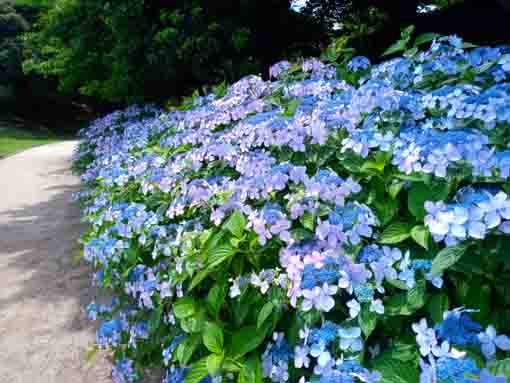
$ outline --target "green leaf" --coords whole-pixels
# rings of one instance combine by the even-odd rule
[[[425,226],[421,225],[417,225],[412,228],[411,232],[411,236],[415,242],[421,246],[426,249],[428,249],[428,243],[430,235],[430,234],[428,230]]]
[[[440,274],[445,270],[454,265],[465,253],[469,246],[468,244],[460,244],[462,245],[453,246],[445,248],[439,252],[433,260],[431,269],[432,275],[436,276]]]
[[[221,307],[224,303],[228,290],[227,286],[224,284],[216,283],[211,289],[208,294],[207,298],[207,302],[209,310],[214,317],[218,317]]]
[[[469,42],[465,42],[462,44],[462,48],[465,49],[476,48],[480,46],[478,45],[476,45]]]
[[[419,51],[417,47],[412,47],[414,48],[409,49],[404,52],[404,56],[407,58],[415,56],[418,52]]]
[[[182,365],[187,365],[189,362],[193,354],[201,343],[201,335],[197,334],[187,336],[183,341],[178,344],[174,352],[174,359],[178,361]]]
[[[395,199],[381,198],[377,198],[371,203],[374,208],[377,216],[382,224],[385,225],[392,221],[397,214],[400,207],[399,202]]]
[[[258,347],[264,341],[268,327],[267,326],[263,328],[259,329],[254,326],[248,326],[244,327],[232,334],[232,338],[230,350],[230,354],[236,357],[240,357],[252,351]]]
[[[404,39],[408,40],[414,31],[415,30],[415,26],[413,25],[409,25],[408,27],[404,28],[401,32],[401,37]]]
[[[435,33],[422,33],[424,34],[420,34],[415,40],[414,45],[415,47],[419,47],[419,46],[432,41],[440,37],[440,35]]]
[[[479,74],[485,72],[494,66],[496,64],[493,62],[487,62],[476,68],[476,72]]]
[[[262,308],[259,313],[258,315],[257,322],[257,328],[260,328],[265,321],[271,314],[274,308],[274,306],[272,302],[267,302]]]
[[[419,356],[414,338],[410,338],[411,343],[406,343],[405,341],[398,339],[392,344],[391,348],[387,351],[388,355],[391,359],[395,359],[404,362],[418,362]]]
[[[365,172],[369,171],[373,171],[377,173],[383,173],[386,165],[386,163],[369,160],[368,160],[363,163],[363,164],[361,168],[361,171]]]
[[[390,316],[405,315],[410,315],[415,312],[408,306],[407,301],[407,293],[399,293],[385,299],[384,304],[385,310],[385,314]]]
[[[431,316],[435,323],[440,323],[443,319],[443,313],[448,310],[449,306],[449,298],[447,294],[443,293],[439,293],[432,296],[427,305],[427,310]]]
[[[309,229],[307,230],[315,231],[315,219],[314,215],[309,212],[305,212],[300,218],[300,221],[304,228]]]
[[[209,373],[207,365],[207,358],[203,358],[198,361],[194,363],[188,373],[186,374],[185,383],[198,383],[208,375]]]
[[[213,270],[209,270],[205,269],[207,270],[202,270],[196,274],[192,280],[192,281],[189,288],[191,290],[201,283],[212,271]]]
[[[235,250],[230,243],[225,243],[214,248],[210,251],[208,255],[207,267],[208,271],[213,269],[228,259],[235,254]]]
[[[190,285],[190,289],[194,288],[199,284],[218,266],[229,259],[235,254],[236,250],[230,243],[224,243],[211,248],[210,248],[208,252],[208,257],[206,267],[195,275]]]
[[[388,48],[382,55],[383,57],[386,56],[396,53],[405,51],[407,43],[407,41],[405,40],[399,40]]]
[[[403,181],[394,180],[388,187],[388,192],[389,194],[392,198],[396,198],[397,196],[400,192],[405,184],[405,182]]]
[[[492,290],[491,286],[487,284],[483,284],[483,281],[477,278],[470,281],[471,285],[471,291],[469,295],[468,300],[470,307],[471,308],[479,310],[472,315],[474,320],[484,323],[490,318],[493,317],[493,312],[491,312],[491,306],[492,298],[491,300]],[[494,312],[494,307],[492,307],[492,308]]]
[[[426,302],[426,281],[423,279],[421,279],[416,282],[416,286],[411,289],[407,291],[407,304],[413,309],[418,309],[424,306]]]
[[[364,334],[367,339],[372,333],[375,330],[377,322],[377,317],[376,313],[369,311],[368,307],[364,307],[362,311],[360,313],[358,317],[358,320],[360,327]]]
[[[408,208],[409,210],[417,220],[422,221],[426,214],[424,206],[426,201],[432,201],[445,200],[449,193],[449,185],[445,182],[440,182],[429,185],[419,182],[413,184],[409,190],[408,199]]]
[[[222,353],[224,344],[223,332],[220,326],[212,322],[207,322],[204,329],[203,336],[203,342],[207,349],[212,352],[218,354]]]
[[[285,106],[284,112],[281,114],[285,117],[290,117],[294,116],[297,109],[301,103],[301,100],[298,98],[293,98],[295,99],[290,100]]]
[[[222,365],[224,357],[224,355],[222,354],[212,354],[207,357],[206,365],[207,363],[207,369],[210,375],[214,376],[220,369]]]
[[[262,367],[260,359],[258,355],[254,354],[244,363],[238,377],[238,383],[262,383]]]
[[[399,289],[404,290],[409,290],[408,286],[407,286],[406,282],[403,281],[398,279],[386,279],[386,282],[392,286]]]
[[[241,238],[243,234],[246,227],[247,222],[244,216],[239,210],[235,210],[231,215],[225,223],[223,227],[235,236]]]
[[[314,235],[314,233],[312,231],[301,228],[298,228],[291,230],[291,237],[297,241],[301,241],[312,238]]]
[[[396,294],[386,299],[384,305],[386,314],[390,316],[408,316],[414,314],[419,309],[425,305],[426,301],[426,284],[424,279],[418,281],[415,287],[405,292]]]
[[[159,328],[162,319],[163,313],[163,307],[164,306],[160,305],[154,310],[153,309],[149,322],[149,332],[153,332]]]
[[[411,225],[407,223],[402,222],[398,222],[392,224],[386,228],[383,232],[380,237],[379,242],[383,244],[394,244],[399,243],[405,240],[411,236]]]
[[[196,313],[196,309],[195,302],[192,297],[186,297],[180,299],[174,303],[173,307],[174,315],[179,319],[183,319],[191,316],[195,314]]]
[[[393,359],[387,355],[383,354],[373,362],[373,369],[380,372],[382,376],[380,383],[419,383],[419,369],[414,364],[403,362],[399,360]]]
[[[494,361],[489,364],[488,367],[489,371],[494,375],[505,376],[503,377],[510,378],[510,358],[506,358],[506,359]]]

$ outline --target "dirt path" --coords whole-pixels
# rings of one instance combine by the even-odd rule
[[[77,239],[81,229],[78,209],[71,203],[72,193],[77,190],[78,179],[71,175],[69,168],[71,156],[77,142],[64,142],[35,148],[0,161],[0,383],[95,383],[110,382],[110,365],[104,356],[98,356],[91,366],[86,366],[84,356],[94,338],[94,327],[85,317],[84,307],[94,297],[95,291],[90,285],[90,272],[85,265],[75,266],[72,259],[78,252]]]

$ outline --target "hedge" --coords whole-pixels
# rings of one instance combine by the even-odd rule
[[[475,47],[454,36],[433,40],[426,52],[411,49],[403,56],[372,66],[367,58],[355,57],[341,66],[313,59],[276,63],[271,69],[272,82],[251,75],[206,97],[196,97],[170,112],[147,106],[133,106],[98,119],[82,132],[83,141],[75,155],[75,168],[81,171],[82,189],[78,196],[91,229],[83,236],[84,258],[95,268],[94,283],[115,293],[112,304],[91,303],[87,310],[91,319],[100,320],[96,346],[112,350],[116,363],[112,371],[116,382],[136,382],[145,369],[165,369],[164,382],[319,382],[506,382],[510,374],[510,320],[510,201],[509,197],[510,147],[510,47]]]

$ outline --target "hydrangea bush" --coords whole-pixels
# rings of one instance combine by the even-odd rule
[[[112,304],[91,303],[87,310],[91,319],[102,320],[97,334],[97,347],[112,349],[116,363],[112,373],[116,382],[136,382],[145,368],[164,368],[163,383],[236,382],[242,383],[467,382],[507,382],[510,372],[510,274],[510,181],[510,47],[472,47],[454,36],[433,41],[428,51],[416,52],[372,66],[367,58],[355,57],[343,66],[312,59],[276,63],[271,69],[272,82],[252,75],[215,94],[186,101],[180,109],[168,113],[153,107],[131,107],[97,120],[82,132],[83,142],[76,153],[75,166],[81,170],[83,189],[78,196],[91,229],[83,236],[84,258],[95,267],[94,283],[115,293]]]

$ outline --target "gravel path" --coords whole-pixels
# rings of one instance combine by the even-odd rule
[[[79,210],[72,204],[71,197],[78,186],[78,179],[71,174],[69,169],[71,156],[77,142],[64,142],[31,149],[0,161],[0,383],[95,383],[110,382],[110,363],[105,355],[98,355],[90,367],[86,365],[85,354],[94,339],[94,327],[85,317],[84,308],[93,298],[96,292],[90,285],[90,270],[84,265],[75,265],[72,258],[78,254],[79,248],[76,241],[82,228],[79,219]]]

